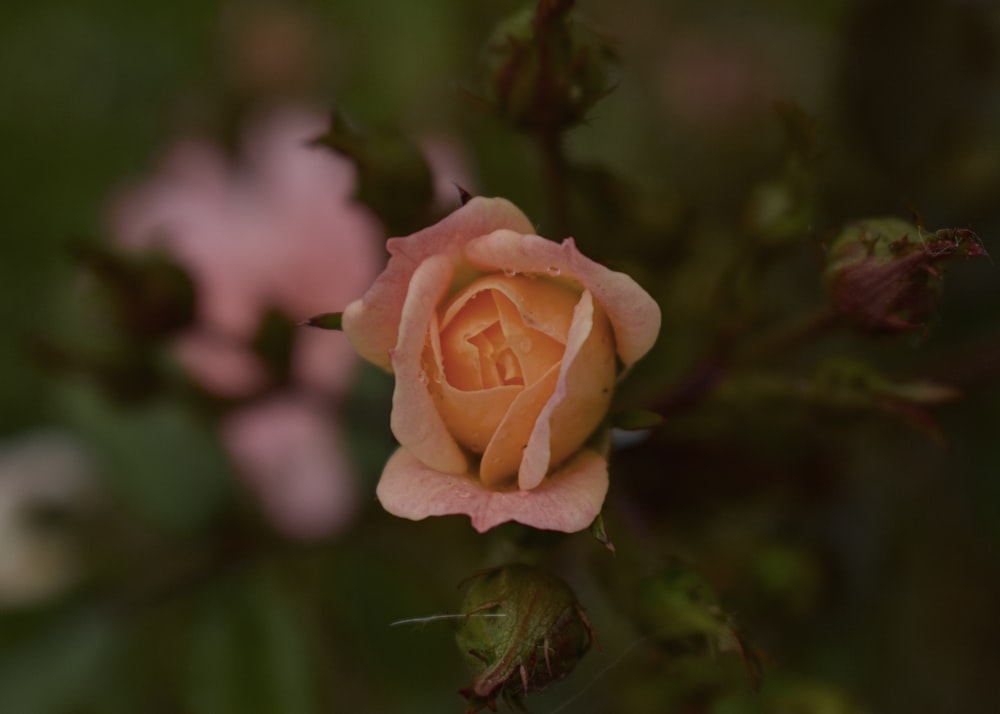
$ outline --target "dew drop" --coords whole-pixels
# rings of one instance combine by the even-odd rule
[[[548,266],[547,271],[550,275],[557,276],[561,273],[559,266]]]
[[[423,385],[427,385],[429,383],[429,379],[425,371],[421,369],[418,374],[418,379]]]
[[[503,271],[506,276],[510,277],[514,277],[518,275],[518,272],[514,270],[506,269]]]

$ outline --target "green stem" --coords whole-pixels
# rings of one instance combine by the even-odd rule
[[[566,175],[566,165],[560,132],[552,130],[539,130],[535,137],[541,162],[542,175],[547,205],[549,222],[549,234],[554,239],[562,239],[571,236],[567,196]]]
[[[651,402],[651,410],[666,418],[673,414],[693,409],[712,393],[735,369],[777,358],[838,325],[840,320],[831,307],[825,306],[813,312],[782,324],[741,348],[732,348],[725,344],[716,346],[673,386]]]
[[[826,305],[813,312],[796,318],[777,327],[741,349],[735,351],[732,362],[739,365],[756,363],[776,358],[833,328],[839,323],[839,317],[830,305]]]

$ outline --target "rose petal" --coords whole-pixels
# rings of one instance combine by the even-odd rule
[[[589,259],[578,251],[573,240],[569,237],[560,244],[535,235],[523,235],[511,230],[498,230],[470,241],[464,248],[465,257],[472,266],[483,271],[502,271],[556,276],[574,279],[591,292],[607,313],[615,334],[618,355],[627,368],[651,348],[658,334],[661,320],[660,310],[655,301],[628,275],[613,271]]]
[[[489,326],[500,321],[496,306],[488,292],[463,294],[459,307],[463,308],[450,316],[447,311],[439,329],[443,366],[448,383],[459,389],[468,390],[479,390],[484,388],[479,349],[469,340]]]
[[[441,395],[438,407],[446,425],[457,441],[475,453],[483,453],[516,398],[524,390],[520,385],[500,386],[489,389],[470,392],[457,389],[446,383],[439,385],[431,385],[434,392],[440,390]]]
[[[429,328],[435,318],[437,307],[449,285],[454,271],[452,263],[446,256],[433,256],[425,261],[414,271],[405,300],[397,343],[391,353],[391,363],[396,375],[391,416],[391,428],[398,441],[431,467],[449,473],[465,473],[468,465],[466,457],[447,429],[428,389],[429,377],[423,366],[423,357]]]
[[[600,423],[607,411],[616,376],[616,367],[611,333],[607,320],[595,306],[590,291],[585,291],[574,311],[573,321],[557,381],[549,399],[540,412],[523,453],[518,474],[518,486],[523,490],[532,490],[541,483],[552,464],[557,464],[575,451]]]
[[[385,270],[361,299],[350,304],[344,311],[343,322],[344,331],[360,354],[369,361],[390,371],[392,367],[389,352],[395,343],[410,280],[419,265],[430,256],[443,255],[455,260],[461,252],[461,246],[470,240],[501,228],[526,232],[534,231],[533,226],[519,209],[505,199],[476,197],[438,223],[408,237],[390,239],[386,245],[391,257]]]
[[[533,277],[521,277],[501,275],[489,275],[476,280],[465,288],[446,309],[442,321],[442,329],[446,326],[466,302],[481,291],[497,291],[509,299],[518,309],[526,325],[540,331],[565,344],[569,330],[574,307],[579,299],[580,290],[574,291],[548,280],[539,280]]]
[[[428,387],[433,399],[437,402],[439,411],[450,432],[460,444],[477,453],[482,453],[513,400],[521,390],[521,386],[503,386],[488,390],[466,391],[452,387],[444,377],[440,343],[438,339],[438,328],[435,315],[430,332],[429,348],[424,349],[429,375]]]
[[[524,389],[513,401],[510,408],[494,434],[482,456],[479,472],[480,480],[486,488],[498,489],[507,486],[517,473],[524,453],[537,420],[556,387],[559,374],[559,364],[555,364],[542,379]]]
[[[470,516],[473,527],[481,533],[507,521],[515,521],[531,527],[566,532],[575,532],[588,527],[599,513],[608,488],[607,462],[599,453],[588,449],[582,450],[536,489],[529,491],[491,491],[470,477],[442,473],[429,468],[405,449],[401,448],[388,460],[377,488],[377,497],[387,511],[400,517],[418,521],[430,516],[461,514]]]
[[[566,346],[546,334],[525,325],[523,317],[514,304],[504,296],[496,296],[495,301],[506,340],[517,357],[521,367],[525,384],[530,385],[543,377],[553,365],[561,360]]]

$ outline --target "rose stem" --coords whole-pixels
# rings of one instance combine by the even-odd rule
[[[750,343],[741,350],[737,350],[732,361],[736,363],[757,363],[779,357],[784,353],[801,345],[835,327],[839,324],[839,317],[831,306],[828,304],[811,312],[793,319],[776,327]]]
[[[536,141],[542,165],[542,173],[550,223],[549,232],[553,237],[560,240],[571,236],[568,214],[566,191],[566,166],[563,154],[561,134],[558,130],[540,129],[536,134]]]

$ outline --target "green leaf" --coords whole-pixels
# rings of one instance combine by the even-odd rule
[[[35,636],[5,649],[0,655],[0,711],[21,714],[49,714],[53,712],[82,711],[81,702],[100,692],[101,673],[106,673],[108,658],[113,646],[112,631],[106,619],[91,612],[72,614],[47,623]]]
[[[625,410],[612,415],[611,420],[612,427],[628,431],[649,429],[658,426],[664,421],[662,416],[655,412],[641,409],[635,409],[631,410]]]
[[[607,533],[602,513],[599,513],[590,526],[590,532],[593,537],[613,554],[617,553],[613,543]]]
[[[333,313],[325,313],[312,317],[302,323],[305,326],[313,327],[326,330],[342,330],[342,317],[343,313],[339,312]]]
[[[317,695],[315,671],[312,665],[316,658],[310,651],[302,621],[296,615],[293,602],[277,583],[257,574],[224,582],[209,594],[205,606],[192,631],[190,664],[187,679],[187,698],[192,714],[309,714],[319,711]]]
[[[93,445],[97,459],[110,490],[140,517],[163,529],[179,533],[191,533],[205,526],[224,503],[230,479],[230,469],[213,428],[176,404],[159,404],[131,409],[117,408],[109,403],[93,388],[86,384],[62,391],[64,410],[72,424]]]

